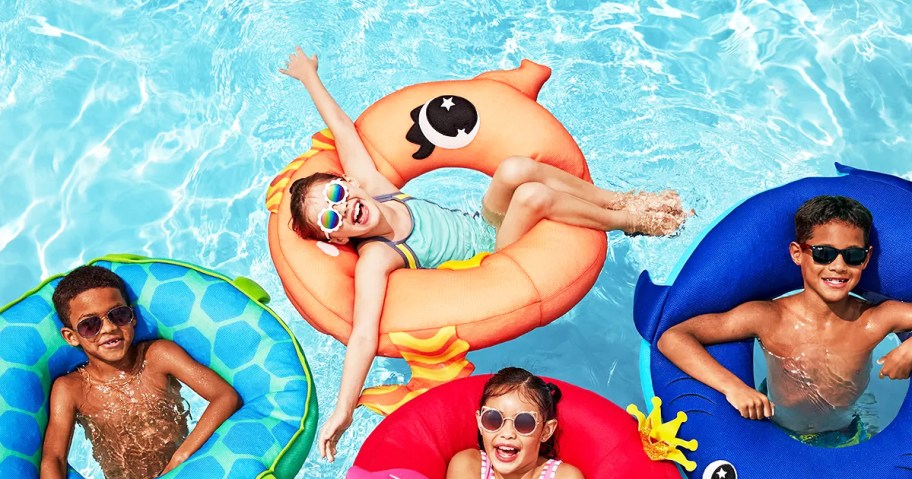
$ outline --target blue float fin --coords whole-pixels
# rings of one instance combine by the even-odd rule
[[[912,192],[912,182],[906,180],[902,178],[872,171],[864,170],[852,167],[835,162],[835,168],[840,175],[850,175],[860,177],[890,185],[900,188],[907,191]]]
[[[638,279],[635,290],[633,313],[635,326],[642,338],[651,343],[654,343],[654,336],[658,325],[658,321],[661,316],[670,287],[662,285],[657,285],[652,282],[648,271],[643,271]]]

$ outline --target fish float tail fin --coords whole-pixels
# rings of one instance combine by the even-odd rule
[[[643,271],[636,283],[634,309],[633,313],[635,325],[642,338],[648,342],[653,343],[659,320],[670,288],[667,286],[657,285],[652,282],[648,271]]]
[[[541,88],[551,75],[551,69],[548,67],[523,58],[520,67],[509,70],[496,70],[483,73],[477,76],[476,79],[488,79],[496,81],[512,86],[533,100],[537,100],[538,94]]]

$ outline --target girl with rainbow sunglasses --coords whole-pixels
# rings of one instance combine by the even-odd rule
[[[333,134],[345,177],[320,172],[295,181],[290,188],[292,227],[300,237],[342,244],[354,241],[359,257],[355,271],[354,321],[344,363],[342,381],[335,410],[321,429],[318,440],[320,455],[333,461],[338,440],[351,423],[352,414],[378,345],[378,330],[389,274],[400,268],[435,268],[446,261],[468,259],[483,251],[500,250],[517,241],[542,219],[606,231],[619,229],[631,234],[668,235],[677,230],[686,218],[677,192],[623,194],[605,190],[557,168],[523,157],[509,157],[500,164],[482,200],[482,221],[473,215],[405,195],[376,169],[350,118],[339,107],[319,79],[317,55],[307,56],[298,46],[281,73],[302,81],[321,116]],[[461,108],[458,97],[443,99],[435,108],[444,109]]]

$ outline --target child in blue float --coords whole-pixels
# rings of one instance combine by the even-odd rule
[[[236,391],[212,370],[196,362],[179,346],[167,340],[146,341],[134,344],[135,315],[127,300],[126,288],[122,279],[110,270],[97,266],[82,266],[67,274],[57,286],[52,297],[57,313],[64,325],[60,332],[69,345],[83,349],[88,358],[88,364],[54,381],[51,392],[49,418],[44,440],[40,472],[41,479],[66,478],[67,456],[76,422],[81,424],[92,445],[93,453],[107,479],[148,479],[166,473],[181,464],[205,442],[218,427],[240,407],[241,401]],[[210,403],[193,430],[188,436],[187,412],[178,379]]]
[[[359,258],[355,272],[355,296],[353,328],[348,344],[337,405],[320,432],[317,445],[322,456],[333,460],[337,441],[350,424],[364,380],[377,350],[379,323],[389,274],[411,263],[402,250],[407,249],[417,267],[434,268],[445,261],[468,259],[480,252],[503,248],[515,242],[543,219],[606,231],[619,229],[629,233],[667,235],[677,230],[686,217],[676,192],[625,194],[604,190],[559,169],[524,157],[509,157],[500,164],[482,201],[482,214],[488,225],[468,214],[404,195],[376,169],[351,120],[338,106],[318,77],[316,55],[309,57],[298,47],[281,72],[302,82],[334,138],[345,177],[319,173],[297,180],[290,188],[292,227],[301,237],[343,244],[355,240]]]
[[[890,301],[875,305],[849,294],[858,284],[873,252],[869,241],[872,218],[870,211],[854,199],[838,196],[819,196],[806,201],[795,214],[796,240],[788,245],[788,252],[802,275],[804,287],[799,293],[770,301],[747,302],[727,312],[697,316],[668,329],[658,341],[659,350],[682,370],[720,392],[747,419],[769,418],[803,442],[820,446],[837,447],[855,444],[866,438],[866,431],[852,408],[868,385],[874,347],[889,334],[912,329],[912,304]],[[767,358],[767,380],[763,392],[751,388],[714,359],[705,349],[706,345],[743,340],[758,337]],[[912,365],[912,345],[907,341],[877,361],[883,365],[879,376],[894,379],[908,379]]]
[[[535,478],[540,479],[580,479],[584,477],[578,468],[557,459],[555,440],[558,425],[556,417],[557,404],[561,397],[561,391],[556,385],[549,383],[521,368],[510,367],[501,370],[486,382],[476,415],[479,433],[478,438],[479,448],[467,449],[456,454],[448,464],[447,479],[460,479],[474,477],[489,479]]]

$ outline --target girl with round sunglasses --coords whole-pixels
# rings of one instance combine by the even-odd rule
[[[501,162],[483,199],[480,217],[405,195],[378,170],[353,123],[328,92],[318,76],[316,55],[308,56],[298,47],[280,72],[302,82],[331,133],[345,177],[321,172],[294,181],[288,189],[292,229],[302,238],[339,244],[354,243],[359,257],[354,272],[355,293],[352,325],[336,407],[319,432],[317,443],[321,456],[333,461],[337,443],[350,424],[365,379],[378,348],[379,325],[390,274],[400,268],[433,269],[450,260],[466,260],[485,252],[503,249],[517,241],[543,219],[604,231],[619,229],[631,234],[668,235],[679,229],[686,216],[676,192],[625,194],[605,190],[560,169],[525,157],[510,157]],[[437,117],[460,122],[467,118],[477,118],[473,104],[455,95],[436,99],[411,113],[416,123],[405,138],[416,145],[428,139],[424,135],[443,136],[427,123],[430,108]],[[478,121],[459,129],[456,137],[436,138],[442,141],[472,138]],[[412,155],[418,160],[431,154],[423,147]]]
[[[584,477],[578,468],[557,459],[556,439],[558,424],[556,417],[557,404],[561,397],[561,391],[553,384],[549,383],[521,368],[510,367],[501,370],[486,382],[476,416],[479,433],[478,438],[479,448],[463,450],[455,455],[448,464],[447,479],[478,477],[482,479],[576,479]]]

